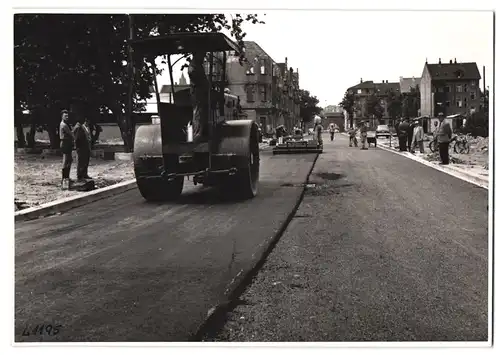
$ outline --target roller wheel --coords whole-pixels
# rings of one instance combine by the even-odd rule
[[[183,189],[184,181],[184,177],[179,177],[174,180],[170,182],[166,180],[153,180],[141,178],[136,178],[138,189],[145,200],[153,202],[170,201],[177,199],[181,194]]]
[[[258,137],[252,134],[250,146],[250,151],[248,155],[248,163],[246,167],[238,169],[238,172],[233,176],[229,176],[225,182],[223,188],[228,195],[230,197],[238,199],[250,199],[256,196],[258,192],[258,185],[260,169],[260,153],[258,141]]]

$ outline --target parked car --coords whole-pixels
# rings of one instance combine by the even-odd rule
[[[389,129],[388,125],[378,125],[376,129],[376,138],[382,137],[389,138],[391,135],[390,129]]]

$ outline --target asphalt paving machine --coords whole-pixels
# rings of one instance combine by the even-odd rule
[[[227,92],[226,66],[228,53],[240,54],[239,46],[222,33],[177,33],[164,36],[157,36],[130,41],[135,57],[150,58],[167,55],[171,79],[172,77],[171,55],[183,55],[187,57],[193,53],[206,53],[204,65],[205,75],[209,82],[206,99],[208,103],[208,139],[201,141],[193,141],[190,129],[194,116],[191,89],[175,93],[172,85],[174,103],[158,102],[159,124],[141,125],[136,131],[133,150],[134,170],[138,188],[142,196],[149,201],[163,201],[176,199],[182,194],[185,178],[192,178],[193,183],[217,187],[232,197],[245,199],[257,196],[260,165],[258,126],[253,120],[239,119],[235,109],[237,97]]]
[[[305,137],[302,129],[298,128],[294,128],[292,135],[278,138],[276,145],[273,149],[273,154],[292,154],[315,153],[323,153],[323,147],[315,135],[311,137]]]

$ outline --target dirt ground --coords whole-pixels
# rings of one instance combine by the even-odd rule
[[[15,209],[17,210],[36,206],[44,203],[71,196],[82,194],[82,192],[61,190],[61,168],[62,162],[60,157],[44,157],[40,155],[26,155],[16,154],[14,158],[15,176]],[[134,178],[133,167],[132,161],[118,161],[120,160],[107,161],[91,158],[89,169],[89,174],[95,181],[96,188],[100,188],[104,187]],[[76,179],[76,161],[74,161],[71,170],[71,179]]]

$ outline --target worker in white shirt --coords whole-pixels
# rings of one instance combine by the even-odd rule
[[[415,147],[418,146],[419,148],[420,153],[423,154],[424,152],[424,133],[421,120],[415,120],[416,125],[415,126],[413,132],[413,138],[411,150],[411,153],[415,153]]]

